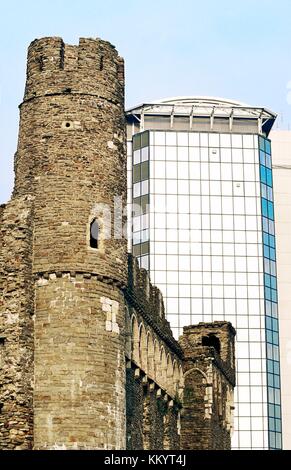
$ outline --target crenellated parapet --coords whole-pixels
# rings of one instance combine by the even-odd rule
[[[163,299],[162,295],[159,289],[151,284],[147,271],[139,268],[137,260],[129,254],[129,284],[125,291],[125,295],[127,302],[127,327],[128,335],[131,335],[131,340],[127,345],[126,352],[129,359],[173,398],[178,395],[181,389],[182,371],[182,362],[183,354],[178,342],[174,338],[168,321],[166,320]]]
[[[114,102],[118,105],[124,90],[124,64],[114,46],[108,42],[100,39],[80,38],[78,45],[67,45],[60,37],[48,37],[35,40],[31,44],[28,51],[27,68],[27,80],[24,101],[43,96],[58,94],[86,94]]]
[[[159,333],[163,338],[176,351],[178,355],[181,355],[181,350],[178,342],[174,339],[170,324],[167,320],[165,314],[165,310],[163,298],[161,291],[151,283],[148,272],[144,269],[140,268],[137,259],[129,254],[128,257],[128,287],[125,293],[132,298],[137,305],[137,310],[140,310],[141,314],[147,317],[147,322],[155,328],[159,330]]]

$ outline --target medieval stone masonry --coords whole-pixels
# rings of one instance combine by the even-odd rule
[[[15,186],[11,200],[0,208],[0,450],[56,449],[229,449],[232,426],[232,399],[235,382],[234,359],[234,342],[235,332],[229,323],[221,322],[186,327],[178,344],[165,317],[162,295],[151,283],[145,270],[140,270],[136,260],[127,254],[127,241],[123,231],[126,226],[126,170],[124,96],[124,65],[113,45],[100,39],[80,39],[79,45],[66,45],[61,38],[44,38],[31,43],[28,53],[27,78],[24,99],[20,107],[20,125],[18,146],[15,158]]]

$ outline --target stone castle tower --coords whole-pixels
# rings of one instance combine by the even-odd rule
[[[0,208],[0,450],[55,449],[148,449],[230,449],[232,397],[234,384],[234,330],[225,322],[186,327],[179,343],[175,340],[166,317],[161,293],[150,281],[146,271],[139,269],[137,261],[127,254],[127,241],[123,234],[126,223],[126,170],[123,61],[110,43],[97,39],[81,39],[78,46],[67,45],[59,38],[43,38],[32,43],[29,48],[26,86],[24,100],[20,107],[20,124],[18,148],[15,158],[15,186],[11,200]]]
[[[116,50],[109,42],[82,38],[78,46],[68,46],[59,38],[43,38],[32,43],[29,48],[26,86],[24,100],[20,107],[20,124],[18,148],[15,158],[15,187],[12,199],[0,212],[0,290],[2,331],[6,332],[1,336],[2,362],[1,377],[2,389],[0,421],[1,427],[0,448],[12,449],[45,448],[84,448],[125,448],[125,365],[124,336],[118,325],[124,325],[124,299],[121,289],[127,282],[127,241],[121,238],[122,211],[114,206],[115,197],[119,197],[126,208],[126,174],[124,116],[124,65]],[[111,218],[119,228],[119,235],[109,236]]]

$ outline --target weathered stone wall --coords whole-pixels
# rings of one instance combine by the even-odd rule
[[[47,279],[42,276],[37,280],[35,334],[35,379],[34,408],[35,418],[34,427],[35,441],[34,445],[36,449],[40,448],[119,449],[125,447],[125,375],[124,336],[121,329],[124,322],[124,299],[122,293],[114,285],[106,284],[94,276],[86,276],[79,274],[73,276],[69,274],[57,275],[50,274]]]
[[[233,402],[233,392],[235,384],[234,355],[234,343],[235,331],[229,322],[215,322],[213,323],[201,323],[195,326],[184,327],[184,335],[180,339],[180,344],[184,354],[183,370],[184,374],[183,407],[181,418],[181,448],[187,450],[193,449],[200,450],[206,449],[211,450],[231,449],[231,441]],[[208,346],[204,343],[209,343],[209,337],[215,346]]]
[[[139,375],[135,376],[135,370],[129,365],[126,370],[126,448],[129,450],[142,450],[144,445],[143,436],[143,394],[142,377]]]
[[[137,260],[129,256],[129,284],[125,292],[127,303],[126,325],[127,339],[126,349],[127,363],[127,381],[126,385],[127,401],[127,449],[159,450],[166,449],[179,449],[180,415],[180,397],[183,384],[182,363],[182,351],[172,334],[169,324],[166,320],[163,301],[160,291],[151,284],[146,271],[138,268]]]
[[[176,450],[180,449],[179,420],[180,410],[180,406],[168,397],[163,390],[156,386],[154,382],[148,380],[145,374],[139,369],[128,365],[127,372],[126,395],[127,393],[127,449],[130,450]]]
[[[33,315],[34,311],[33,298],[32,257],[33,200],[29,197],[24,196],[11,201],[1,212],[0,237],[1,242],[0,249],[0,449],[31,449],[33,444],[33,384],[34,376],[33,353],[34,347],[33,334]]]

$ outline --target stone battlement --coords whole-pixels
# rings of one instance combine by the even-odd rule
[[[123,94],[124,76],[124,63],[115,48],[109,42],[98,39],[80,38],[79,45],[67,45],[60,37],[48,37],[34,40],[29,47],[27,63],[27,80],[24,101],[40,96],[56,94],[88,94],[95,95],[101,98],[118,102],[120,94]]]
[[[132,299],[136,301],[139,306],[138,309],[143,313],[147,312],[149,322],[159,328],[163,335],[165,337],[174,345],[179,352],[180,350],[178,343],[174,338],[170,325],[165,316],[165,308],[162,294],[160,290],[150,282],[150,278],[148,273],[145,269],[141,269],[136,258],[129,254],[129,260],[128,265],[129,267],[127,295],[131,296]]]

